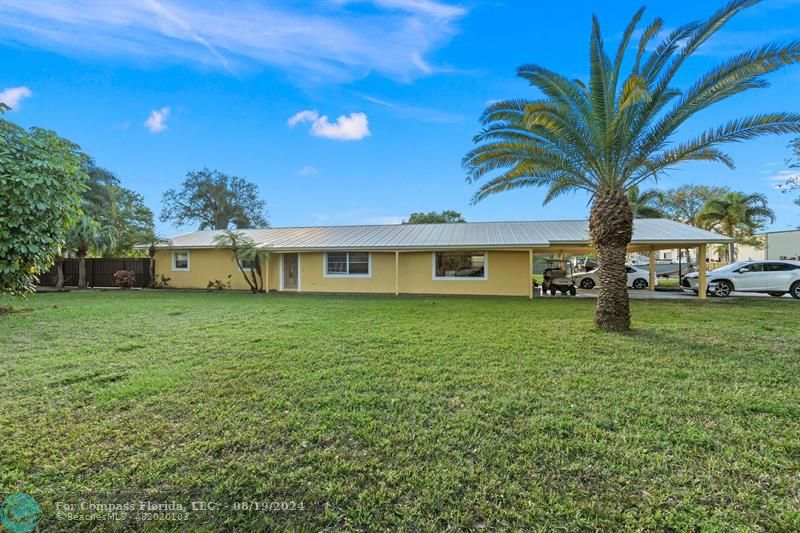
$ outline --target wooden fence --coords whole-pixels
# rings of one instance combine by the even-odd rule
[[[129,270],[135,273],[135,287],[146,287],[150,282],[150,258],[85,258],[87,287],[114,287],[113,273],[122,270]],[[64,286],[78,286],[78,258],[63,259]],[[54,265],[50,271],[40,276],[39,286],[55,286],[57,281],[57,272]]]

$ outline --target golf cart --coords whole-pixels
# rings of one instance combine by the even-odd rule
[[[572,264],[564,259],[558,258],[545,258],[547,266],[543,272],[542,292],[543,296],[548,290],[553,297],[560,291],[562,295],[576,295],[576,287],[572,277]]]

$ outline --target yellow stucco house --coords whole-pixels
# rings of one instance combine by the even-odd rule
[[[447,224],[338,226],[258,229],[240,230],[271,254],[261,265],[263,286],[270,291],[314,293],[458,294],[532,297],[531,273],[534,254],[580,253],[591,250],[587,220],[555,221],[489,222]],[[248,289],[231,251],[217,248],[213,240],[221,231],[196,231],[171,237],[168,244],[159,246],[155,255],[155,275],[170,278],[169,287],[205,289],[209,281],[230,279],[232,289]],[[727,237],[665,219],[636,219],[630,251],[698,247],[730,241]]]

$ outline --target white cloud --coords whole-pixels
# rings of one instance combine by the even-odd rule
[[[319,171],[316,167],[309,165],[307,165],[302,167],[302,168],[298,170],[297,174],[303,176],[308,176],[317,174]]]
[[[443,71],[426,58],[446,44],[458,32],[457,21],[468,12],[464,8],[445,1],[423,0],[336,0],[329,2],[260,2],[249,0],[231,3],[220,0],[197,3],[189,0],[119,0],[111,2],[80,0],[65,2],[58,0],[3,0],[0,4],[0,40],[19,42],[65,54],[84,56],[124,57],[148,61],[190,62],[234,72],[255,66],[267,66],[289,73],[294,80],[304,83],[342,83],[362,78],[373,72],[396,79],[408,80]],[[371,4],[367,9],[358,4]]]
[[[4,103],[14,110],[16,110],[20,103],[23,99],[31,97],[33,93],[27,86],[19,86],[17,87],[7,88],[0,92],[0,102]]]
[[[798,174],[796,171],[788,170],[781,170],[775,173],[768,173],[771,174],[763,179],[773,182],[781,183]]]
[[[158,133],[168,128],[167,127],[166,121],[170,113],[170,107],[163,107],[160,109],[153,109],[144,124],[151,133]]]
[[[432,108],[409,105],[392,102],[366,94],[355,93],[360,97],[374,104],[390,109],[397,115],[428,123],[458,123],[464,121],[464,117],[460,114]]]
[[[368,126],[368,119],[366,114],[359,112],[354,112],[348,115],[342,115],[337,118],[335,123],[331,123],[326,115],[320,115],[316,110],[303,110],[290,117],[287,122],[290,127],[296,126],[297,124],[309,122],[311,123],[310,133],[314,136],[346,141],[360,140],[371,135]]]

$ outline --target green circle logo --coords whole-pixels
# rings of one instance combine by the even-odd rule
[[[0,521],[5,528],[12,533],[27,533],[33,530],[41,519],[41,510],[38,504],[34,498],[27,494],[21,493],[15,493],[10,495],[4,500],[0,506]]]

